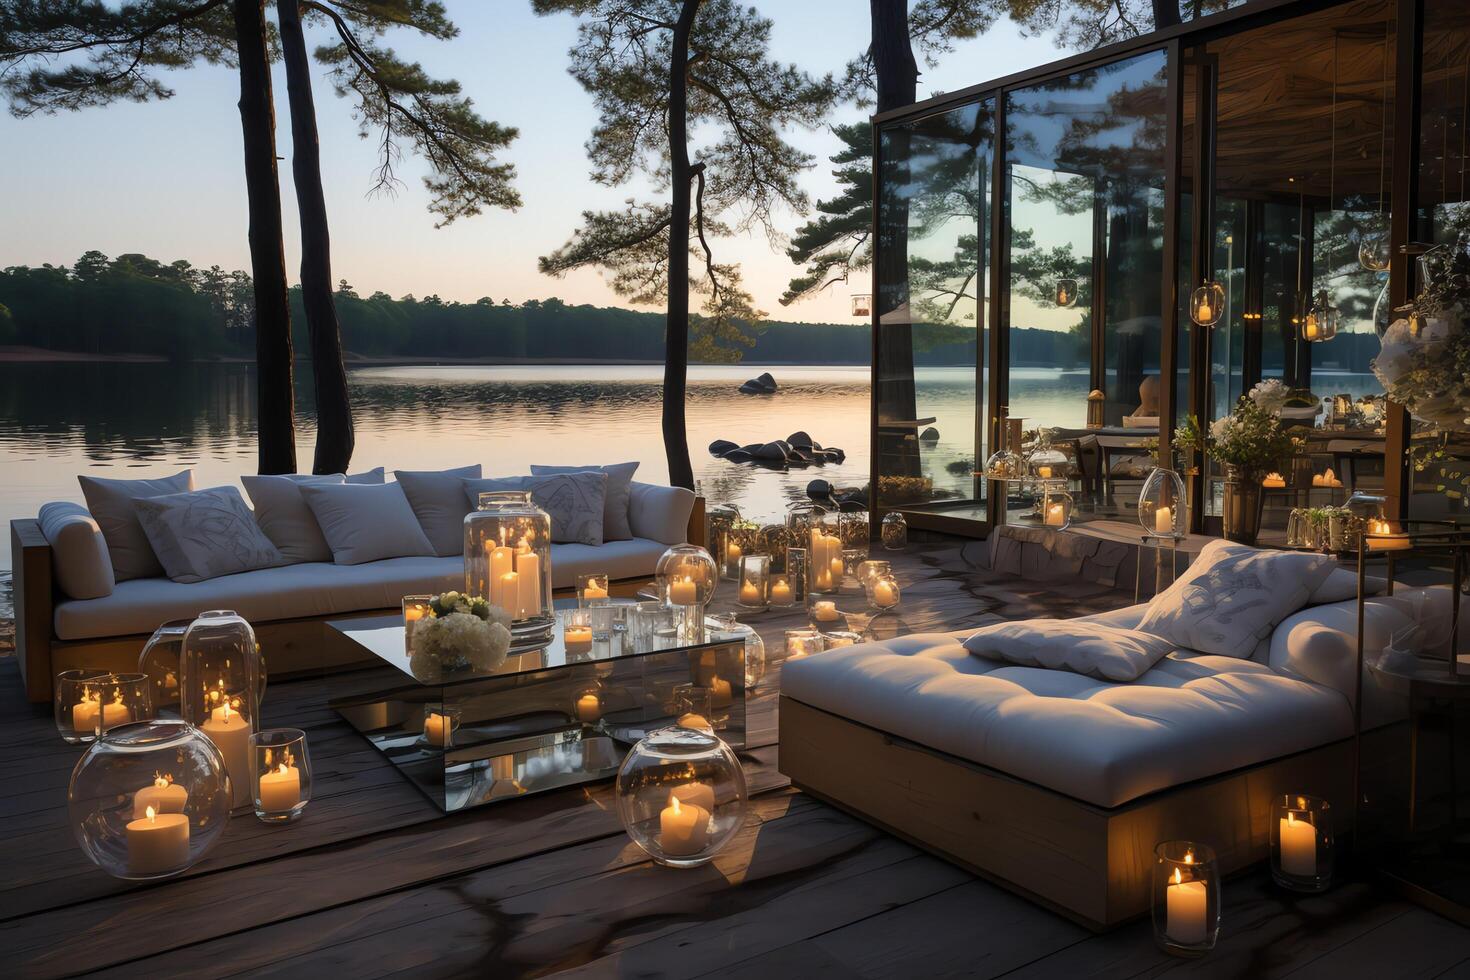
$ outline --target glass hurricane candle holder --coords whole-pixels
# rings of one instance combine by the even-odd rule
[[[1065,480],[1070,477],[1070,462],[1065,453],[1053,447],[1048,439],[1040,444],[1026,459],[1028,474],[1036,481]]]
[[[412,595],[403,597],[402,604],[404,627],[404,635],[406,652],[412,657],[415,630],[421,622],[432,617],[431,604],[433,596],[429,595]]]
[[[1043,524],[1048,528],[1055,530],[1063,530],[1070,526],[1074,508],[1074,497],[1066,490],[1064,482],[1056,480],[1042,481],[1041,510]]]
[[[1187,512],[1185,483],[1175,470],[1163,467],[1155,467],[1148,474],[1140,491],[1138,506],[1138,519],[1146,536],[1178,539],[1185,536]]]
[[[891,561],[871,559],[860,563],[856,572],[856,577],[866,590],[870,582],[891,572]]]
[[[865,584],[865,590],[870,608],[876,613],[894,612],[899,606],[901,598],[901,591],[896,579],[890,572],[883,572],[878,577],[868,579]]]
[[[126,725],[109,731],[88,748],[73,771],[68,790],[68,813],[74,835],[83,852],[102,870],[115,877],[133,880],[163,879],[187,870],[206,855],[228,823],[232,802],[231,784],[218,748],[196,728],[179,720],[155,720]]]
[[[1282,887],[1293,891],[1312,893],[1324,891],[1330,886],[1334,867],[1332,812],[1327,800],[1307,795],[1285,794],[1273,800],[1270,822],[1271,840],[1271,868],[1274,881]]]
[[[845,571],[840,533],[840,515],[836,512],[815,511],[813,515],[811,527],[807,542],[807,573],[806,592],[809,599],[814,594],[835,594],[840,587],[842,577]]]
[[[667,549],[656,564],[655,577],[661,598],[675,612],[677,636],[680,641],[691,644],[701,642],[705,608],[714,595],[718,584],[719,570],[713,558],[705,549],[689,544],[680,544]]]
[[[790,504],[787,509],[785,520],[788,546],[804,547],[810,542],[812,525],[819,521],[823,510],[810,501],[801,501]]]
[[[193,620],[175,620],[162,625],[150,636],[139,657],[139,672],[147,674],[151,684],[152,718],[181,718],[181,657],[184,637]],[[258,671],[257,704],[262,704],[268,683],[266,660],[257,641],[256,646]]]
[[[300,818],[311,797],[312,775],[305,731],[293,728],[260,730],[250,736],[249,744],[251,756],[251,783],[256,817],[266,823],[286,823]]]
[[[592,624],[593,610],[584,608],[561,612],[564,646],[568,655],[589,653],[594,639],[594,632]]]
[[[822,632],[822,651],[827,651],[855,645],[864,642],[864,635],[855,631],[836,630]]]
[[[672,645],[676,635],[676,625],[675,610],[660,601],[645,601],[637,604],[629,613],[629,631],[636,649],[650,651],[664,649]]]
[[[585,606],[589,605],[596,601],[609,599],[609,579],[606,573],[578,575],[576,581],[576,593],[580,605]]]
[[[839,533],[842,543],[842,548],[845,553],[861,553],[859,560],[866,559],[869,552],[871,542],[870,531],[870,516],[867,509],[839,510]]]
[[[454,705],[445,705],[434,703],[424,705],[423,733],[419,741],[425,745],[441,749],[451,748],[454,744],[454,733],[461,725],[461,707]]]
[[[229,609],[204,612],[187,629],[181,651],[182,719],[199,728],[219,749],[231,778],[235,811],[244,812],[251,807],[250,786],[249,735],[259,728],[259,677],[257,647],[252,627],[241,617]]]
[[[716,555],[720,568],[721,577],[731,580],[737,580],[740,568],[741,558],[746,554],[758,551],[761,526],[745,519],[737,519],[732,521],[724,536]]]
[[[464,594],[489,600],[490,604],[504,609],[511,619],[511,631],[515,644],[522,646],[550,640],[555,622],[552,612],[551,517],[533,503],[530,491],[479,493],[477,509],[466,516],[464,523]]]
[[[1159,843],[1156,847],[1152,881],[1152,912],[1155,940],[1162,949],[1174,955],[1189,957],[1202,955],[1215,946],[1219,927],[1221,903],[1219,868],[1215,853],[1208,845],[1178,840]]]
[[[765,646],[759,632],[747,624],[739,623],[734,613],[711,617],[710,641],[726,639],[743,639],[745,646],[744,664],[745,688],[747,692],[754,690],[765,676]]]
[[[750,610],[766,610],[768,602],[770,556],[763,554],[752,554],[748,553],[741,556],[739,566],[737,602],[742,608]]]
[[[812,628],[799,628],[784,630],[784,660],[798,659],[820,652],[825,649],[823,635],[819,630]]]
[[[773,607],[782,608],[788,608],[796,604],[798,591],[793,587],[792,580],[787,574],[776,573],[772,575],[768,596],[768,604]]]
[[[60,672],[55,679],[53,687],[53,704],[55,724],[63,740],[70,744],[88,744],[110,729],[153,718],[152,697],[153,681],[145,673],[115,673],[103,670],[73,669]]]
[[[882,521],[881,530],[882,543],[885,550],[895,551],[906,549],[908,542],[907,520],[903,514],[895,511],[885,515]]]
[[[632,748],[618,772],[615,791],[619,816],[629,837],[656,862],[672,867],[695,867],[707,863],[723,849],[740,829],[746,816],[747,792],[743,771],[733,751],[720,738],[699,730],[677,726],[653,732]]]

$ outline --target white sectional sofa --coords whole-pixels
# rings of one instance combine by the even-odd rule
[[[255,626],[273,673],[338,666],[355,656],[351,650],[333,648],[321,623],[325,618],[398,610],[403,595],[432,593],[463,586],[463,559],[458,555],[394,557],[357,564],[310,561],[227,574],[197,582],[179,582],[160,575],[114,582],[107,551],[96,521],[78,504],[62,504],[43,507],[44,518],[11,521],[18,653],[30,698],[47,701],[55,673],[75,666],[134,670],[143,641],[163,622],[190,618],[213,607],[235,609]],[[658,558],[670,545],[702,539],[702,514],[696,512],[696,496],[689,490],[632,482],[626,514],[633,537],[600,544],[554,543],[551,550],[554,589],[572,589],[579,574],[606,573],[619,591],[629,594],[652,576]]]

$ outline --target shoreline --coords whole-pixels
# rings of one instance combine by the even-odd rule
[[[624,366],[662,366],[662,360],[632,358],[518,357],[486,357],[464,358],[357,355],[347,351],[344,361],[346,367],[435,366],[591,366],[603,365]],[[0,346],[0,363],[106,363],[161,364],[171,363],[168,358],[158,355],[131,353],[104,354],[54,350],[34,347]],[[844,362],[823,361],[817,362],[743,360],[729,365],[722,362],[690,362],[691,367],[719,366],[822,367],[868,367],[867,362],[848,361]],[[179,363],[202,364],[253,364],[253,359],[239,357],[192,358]],[[295,363],[309,363],[311,358],[297,355]]]

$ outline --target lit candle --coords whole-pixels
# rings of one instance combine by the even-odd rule
[[[493,542],[487,542],[487,547],[490,551],[489,562],[489,577],[491,585],[491,594],[488,598],[491,604],[506,610],[513,614],[516,596],[513,592],[508,599],[505,589],[504,577],[508,574],[513,574],[514,549],[503,545],[496,546]]]
[[[742,604],[749,605],[759,605],[762,601],[761,591],[753,581],[746,579],[743,584],[740,591],[739,600]]]
[[[1285,481],[1281,474],[1276,472],[1272,472],[1263,477],[1262,486],[1266,488],[1285,488]]]
[[[709,811],[693,804],[683,805],[677,797],[671,796],[668,806],[662,810],[660,817],[660,846],[665,854],[672,856],[688,856],[696,854],[704,849],[708,840]]]
[[[1198,310],[1197,321],[1204,323],[1209,323],[1214,317],[1213,307],[1208,299],[1203,299],[1200,303]]]
[[[498,580],[497,592],[498,601],[492,599],[492,604],[499,606],[513,619],[524,618],[519,615],[519,575],[512,570],[501,575]]]
[[[770,601],[779,605],[786,605],[794,602],[794,596],[791,587],[785,578],[778,578],[771,587]]]
[[[712,704],[716,707],[726,707],[730,705],[733,697],[731,681],[714,676],[709,683]]]
[[[73,706],[72,713],[73,729],[79,734],[95,734],[100,705],[97,693],[90,689],[84,688],[82,692],[82,699]]]
[[[130,821],[126,826],[129,872],[142,876],[163,874],[183,869],[189,863],[189,819],[184,813],[159,813],[152,807],[147,807],[143,817]]]
[[[564,641],[565,649],[570,652],[585,652],[591,648],[593,640],[591,627],[587,625],[568,624],[564,630]]]
[[[251,803],[249,777],[251,771],[249,746],[248,742],[252,726],[238,711],[232,709],[227,697],[221,706],[212,710],[210,717],[202,726],[202,730],[220,751],[232,784],[233,794],[233,807],[247,806]]]
[[[1173,532],[1174,527],[1173,520],[1174,520],[1172,508],[1168,506],[1159,506],[1155,512],[1155,516],[1154,525],[1156,533],[1168,534]]]
[[[601,584],[596,580],[589,580],[583,591],[583,599],[604,599],[608,598],[608,591],[605,585]]]
[[[1038,467],[1037,474],[1038,478],[1043,479],[1051,479],[1053,474],[1053,470],[1051,466],[1047,466],[1043,465]]]
[[[671,799],[678,799],[682,805],[699,807],[711,813],[714,811],[715,797],[713,786],[695,781],[673,786],[670,795]]]
[[[669,601],[676,605],[695,605],[698,600],[697,584],[687,576],[681,580],[671,581],[669,588]]]
[[[831,576],[834,581],[841,580],[845,573],[845,567],[841,557],[835,557],[830,559],[829,567]]]
[[[1064,505],[1060,503],[1054,503],[1047,506],[1045,518],[1045,522],[1047,526],[1060,527],[1064,526],[1066,522],[1066,517]]]
[[[515,561],[516,571],[520,578],[519,582],[518,619],[524,619],[540,615],[542,609],[539,556],[531,552],[516,555]]]
[[[1306,820],[1298,820],[1295,811],[1288,810],[1287,816],[1279,821],[1279,837],[1281,870],[1289,875],[1309,877],[1317,874],[1317,834],[1315,826]]]
[[[705,731],[712,734],[713,728],[709,721],[702,715],[690,711],[681,715],[677,720],[675,724],[679,727]]]
[[[276,768],[261,775],[259,779],[259,805],[261,810],[271,813],[277,813],[293,809],[301,802],[300,773],[298,768],[282,762]]]
[[[738,563],[742,555],[742,550],[738,543],[732,540],[727,544],[726,555],[727,560],[731,565]]]
[[[133,798],[133,818],[137,819],[145,816],[147,809],[151,808],[157,813],[182,813],[187,802],[188,794],[185,788],[172,782],[171,777],[156,773],[153,783],[136,791]]]
[[[426,740],[432,744],[445,747],[451,745],[452,727],[452,717],[431,711],[425,718],[424,733]]]
[[[1175,867],[1172,881],[1166,887],[1166,934],[1175,942],[1186,945],[1202,943],[1206,939],[1207,905],[1207,887],[1204,881],[1184,880],[1180,869]]]
[[[832,591],[833,585],[833,580],[829,569],[821,569],[816,573],[814,587],[819,591]]]
[[[583,724],[595,724],[601,717],[601,705],[600,698],[594,693],[588,693],[579,697],[576,706],[577,717]]]
[[[414,603],[404,607],[404,615],[405,623],[414,623],[424,618],[428,608],[422,603]]]
[[[823,622],[828,622],[835,621],[840,617],[834,601],[819,600],[814,603],[812,613],[813,619]]]
[[[897,603],[897,596],[892,582],[880,579],[873,584],[873,602],[880,607],[890,607]]]

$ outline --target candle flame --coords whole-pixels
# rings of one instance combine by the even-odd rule
[[[171,776],[166,777],[156,771],[155,774],[154,786],[161,789],[167,787],[171,781]]]
[[[1193,864],[1195,860],[1194,850],[1190,849],[1188,849],[1184,858],[1184,864]]]
[[[1173,884],[1181,884],[1183,880],[1181,870],[1176,867],[1173,873]]]
[[[1288,811],[1288,826],[1294,826],[1296,822],[1295,813],[1291,811]]]
[[[156,813],[155,808],[150,805],[146,807],[146,818],[151,823],[155,823]]]
[[[113,694],[114,704],[122,704],[122,697],[120,687],[115,687]]]
[[[681,809],[678,796],[671,793],[670,799],[671,803],[671,808],[673,815],[677,817],[681,813]]]
[[[288,772],[288,768],[289,768],[285,762],[281,762],[276,771],[279,774],[284,775]]]

